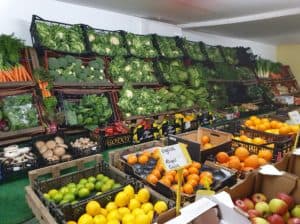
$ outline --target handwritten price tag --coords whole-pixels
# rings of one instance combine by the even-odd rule
[[[289,116],[293,123],[298,124],[300,124],[300,115],[298,111],[292,111],[288,113]]]
[[[180,143],[174,145],[168,146],[161,148],[160,152],[162,161],[166,171],[173,170],[178,170],[183,168],[192,163],[192,161],[188,152],[185,145]]]

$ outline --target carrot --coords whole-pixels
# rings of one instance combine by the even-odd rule
[[[18,67],[19,66],[15,66],[12,71],[12,73],[14,76],[15,81],[21,81],[19,76]]]
[[[10,71],[4,71],[4,72],[6,76],[7,81],[9,82],[14,81],[13,77],[11,75]]]
[[[32,79],[28,72],[27,71],[24,67],[25,66],[21,65],[20,68],[22,72],[26,78],[27,81],[32,81]]]
[[[6,82],[7,80],[6,81],[6,76],[4,72],[2,70],[0,74],[2,78],[2,82]]]

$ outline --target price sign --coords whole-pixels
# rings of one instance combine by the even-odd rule
[[[192,163],[192,161],[188,152],[185,145],[181,143],[179,143],[174,145],[168,146],[161,148],[160,152],[162,161],[165,169],[166,171],[173,170],[178,170],[183,168]]]
[[[300,115],[298,111],[292,111],[288,113],[288,114],[290,118],[294,124],[298,124],[299,126],[300,122]]]

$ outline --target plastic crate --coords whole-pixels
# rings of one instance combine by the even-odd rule
[[[109,80],[107,76],[105,71],[107,66],[106,65],[107,61],[105,58],[101,57],[103,61],[103,67],[105,78],[104,80],[93,80],[89,82],[83,81],[79,81],[79,80],[68,82],[70,81],[60,81],[54,80],[53,84],[55,88],[64,87],[62,88],[68,87],[73,88],[71,87],[77,88],[75,87],[82,88],[88,88],[101,87],[102,89],[107,88],[111,88],[114,86],[113,85]],[[49,58],[58,58],[66,56],[66,55],[54,51],[50,51],[46,50],[43,57],[44,61],[44,66],[46,70],[50,70],[48,64]],[[86,66],[91,61],[95,60],[98,57],[83,57],[75,56],[76,59],[80,59],[81,60],[83,65]]]
[[[160,36],[155,34],[152,36],[153,40],[153,44],[157,50],[161,58],[167,58],[171,59],[182,58],[184,57],[184,55],[181,48],[179,48],[177,42],[178,36],[168,37],[170,36]],[[179,51],[179,55],[177,56],[164,55],[163,51],[165,50],[163,49],[162,49],[159,41],[159,37],[166,38],[170,39],[170,41],[174,41],[175,45],[177,49],[175,50]]]
[[[36,24],[38,22],[44,23],[48,25],[57,25],[62,26],[66,28],[69,28],[75,25],[75,24],[69,24],[55,21],[47,20],[44,19],[36,15],[32,15],[32,19],[30,27],[30,31],[33,45],[37,50],[39,54],[43,54],[45,50],[51,50],[56,51],[63,54],[82,55],[87,55],[91,53],[89,52],[88,51],[87,44],[85,41],[86,37],[86,34],[82,24],[76,24],[76,25],[80,26],[80,28],[82,32],[82,42],[85,48],[83,52],[70,52],[62,51],[59,49],[52,49],[44,45],[43,44],[40,39],[37,29]]]
[[[56,220],[60,223],[65,223],[70,220],[78,220],[78,219],[81,215],[85,213],[85,208],[88,202],[89,201],[85,201],[74,205],[70,205],[62,208],[61,210],[57,209],[55,213]],[[135,192],[144,187],[145,187],[149,190],[151,196],[150,198],[150,202],[154,203],[160,200],[165,201],[167,204],[169,209],[175,207],[175,202],[168,198],[156,192],[151,189],[146,187],[144,184],[140,182],[135,180],[135,181],[130,184],[134,187]],[[105,195],[101,195],[92,199],[98,201],[101,205],[101,207],[105,207],[109,202],[114,200],[115,196],[121,191],[124,189],[119,189],[115,191]],[[159,217],[155,216],[157,217],[154,217],[154,222]]]
[[[100,29],[91,27],[87,25],[84,26],[84,27],[86,34],[86,40],[87,46],[89,51],[96,55],[112,57],[117,56],[127,56],[128,54],[125,42],[124,35],[124,31],[120,30],[111,31],[109,30]],[[101,53],[94,50],[93,49],[93,44],[89,39],[89,30],[93,30],[97,35],[101,35],[103,36],[112,34],[113,35],[115,34],[120,35],[121,43],[120,41],[119,48],[124,48],[124,54],[116,55],[117,54],[112,54],[105,52]],[[104,48],[106,47],[108,46],[104,46]]]

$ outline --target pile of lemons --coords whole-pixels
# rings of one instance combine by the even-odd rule
[[[164,212],[169,209],[165,201],[158,201],[153,205],[150,201],[151,194],[147,188],[141,188],[136,194],[132,185],[127,185],[123,190],[116,195],[114,201],[109,202],[105,207],[101,207],[100,203],[94,200],[88,202],[86,206],[86,213],[80,216],[77,222],[73,221],[68,221],[67,224],[148,224],[152,223],[153,218],[155,214],[160,214]]]

